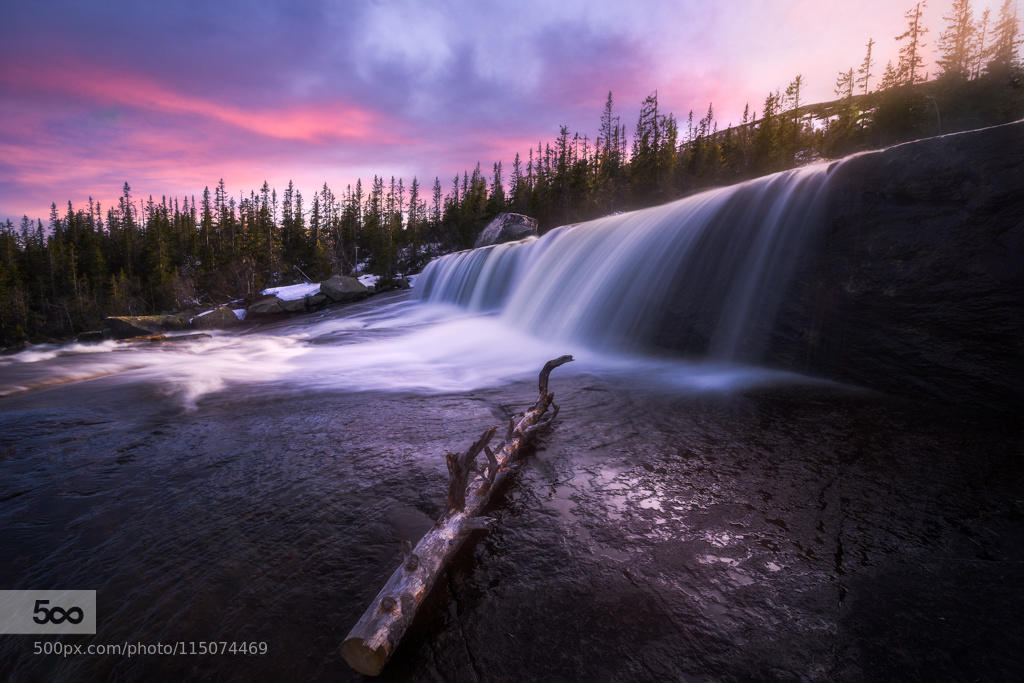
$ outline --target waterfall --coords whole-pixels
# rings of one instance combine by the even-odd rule
[[[540,238],[480,248],[440,257],[429,264],[417,283],[418,295],[425,302],[454,304],[468,310],[499,315],[511,325],[547,339],[577,341],[593,348],[624,350],[668,349],[718,360],[756,360],[767,338],[799,261],[822,224],[822,205],[832,165],[820,164],[779,173],[729,187],[711,190],[657,207],[610,216],[552,230]]]

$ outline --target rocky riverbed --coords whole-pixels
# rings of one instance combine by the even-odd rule
[[[722,380],[721,371],[678,370],[696,381],[668,383],[663,372],[584,359],[551,376],[562,411],[556,425],[492,511],[499,523],[456,563],[384,673],[383,680],[716,680],[1015,679],[1024,669],[1021,656],[1024,560],[1022,435],[1019,423],[891,399],[864,391],[773,376],[745,384]],[[262,328],[258,333],[203,341],[207,354],[227,354],[217,343],[262,350],[279,341],[289,353],[339,353],[322,367],[343,367],[320,384],[284,373],[251,382],[239,373],[182,402],[174,363],[156,366],[153,357],[179,358],[183,350],[109,351],[117,372],[0,397],[0,584],[13,589],[70,585],[98,590],[100,618],[96,637],[64,637],[70,643],[242,640],[267,642],[266,656],[166,657],[33,657],[31,635],[0,638],[0,677],[13,680],[68,679],[355,680],[337,646],[399,560],[401,540],[419,537],[443,506],[446,478],[443,452],[463,446],[535,399],[535,366],[500,382],[461,378],[478,388],[373,388],[340,360],[376,345],[410,386],[416,366],[393,346],[436,324],[419,321],[403,332],[382,304],[402,303],[404,294]],[[66,366],[85,360],[62,356],[36,362]],[[408,343],[410,355],[431,353],[422,340]]]

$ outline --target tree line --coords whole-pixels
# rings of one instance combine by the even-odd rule
[[[627,132],[609,91],[594,140],[562,125],[556,138],[515,156],[510,167],[496,161],[485,175],[480,166],[424,188],[418,181],[375,176],[367,187],[359,179],[338,195],[326,184],[307,198],[290,182],[281,194],[267,185],[236,197],[227,192],[223,180],[199,197],[136,199],[127,181],[116,205],[105,209],[90,199],[86,207],[52,205],[48,223],[23,217],[18,226],[9,220],[0,225],[0,344],[68,337],[98,325],[104,316],[180,310],[208,302],[252,297],[267,286],[327,278],[331,273],[373,272],[385,279],[420,270],[435,255],[469,247],[485,224],[503,210],[536,216],[542,229],[671,200],[710,186],[730,183],[811,161],[921,136],[1013,120],[1024,116],[1024,77],[1018,55],[1020,37],[1011,0],[1005,0],[994,19],[987,10],[975,19],[969,0],[954,0],[939,41],[935,77],[930,78],[924,62],[926,1],[922,0],[906,11],[907,28],[895,38],[900,46],[897,64],[888,63],[876,80],[873,39],[867,40],[864,61],[837,76],[835,102],[803,103],[804,78],[798,74],[785,88],[768,93],[759,112],[746,107],[739,124],[720,127],[712,104],[696,120],[692,110],[683,122],[661,108],[656,91],[643,100],[636,125]]]

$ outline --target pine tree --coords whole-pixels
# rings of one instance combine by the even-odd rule
[[[491,192],[487,204],[487,213],[490,218],[505,210],[505,206],[506,202],[504,190],[502,174],[503,173],[502,164],[499,160],[493,164],[493,178],[491,186]]]
[[[869,82],[872,75],[871,69],[872,67],[872,49],[875,42],[870,38],[866,45],[866,53],[865,58],[857,72],[858,76],[855,84],[857,88],[862,90],[863,94],[868,94],[869,90]]]
[[[790,83],[787,87],[785,92],[786,96],[786,101],[793,112],[795,117],[800,106],[800,95],[803,82],[802,74],[798,74]]]
[[[442,193],[442,190],[439,178],[435,176],[435,179],[432,191],[432,207],[431,220],[436,230],[439,226],[441,221]]]
[[[624,159],[624,142],[621,138],[621,125],[619,117],[614,114],[612,93],[610,90],[601,117],[595,152],[596,161],[595,198],[598,205],[604,208],[604,212],[611,212],[617,207]]]
[[[882,92],[897,87],[901,84],[899,74],[890,59],[887,64],[883,74],[882,80],[879,88]]]
[[[988,34],[988,30],[990,18],[990,10],[987,8],[983,11],[981,20],[977,22],[974,28],[974,40],[972,41],[971,74],[973,78],[978,78],[983,71],[987,54],[987,45],[986,41]]]
[[[293,239],[293,258],[291,262],[292,267],[305,279],[310,279],[301,272],[303,268],[309,265],[308,256],[309,252],[305,222],[305,213],[303,209],[303,197],[300,191],[296,190],[294,194]]]
[[[294,206],[295,187],[290,179],[283,194],[282,203],[281,239],[282,243],[281,262],[282,272],[278,274],[279,278],[291,268],[296,261],[298,248],[297,242],[298,238],[295,227]]]
[[[410,186],[408,217],[406,224],[406,229],[410,252],[406,272],[417,272],[422,266],[419,253],[422,228],[422,213],[419,182],[415,175]]]
[[[202,218],[200,231],[203,248],[201,260],[205,270],[210,271],[214,270],[213,257],[213,220],[210,199],[210,192],[208,186],[205,186],[202,198]],[[290,209],[290,199],[289,201],[289,211]]]
[[[781,99],[778,91],[768,94],[763,105],[763,112],[753,142],[753,152],[755,168],[761,172],[773,170],[778,166],[781,155],[779,125],[777,118]]]
[[[835,89],[835,95],[848,99],[852,97],[855,83],[853,67],[845,72],[840,72],[836,80]]]
[[[924,66],[922,50],[926,45],[923,40],[923,36],[929,31],[922,23],[922,17],[926,4],[926,0],[920,0],[913,8],[908,10],[904,15],[908,22],[907,30],[895,38],[899,41],[907,41],[899,52],[898,74],[900,82],[912,85],[918,81],[918,73]]]
[[[526,210],[529,190],[527,182],[522,170],[522,162],[518,152],[514,157],[509,197],[510,209],[514,212],[522,212]]]
[[[787,87],[785,93],[785,102],[790,107],[791,116],[780,121],[780,138],[781,146],[779,151],[782,159],[789,159],[798,151],[800,137],[803,131],[803,119],[800,109],[800,98],[803,81],[802,75],[798,74]]]
[[[630,181],[635,196],[645,199],[656,194],[659,184],[658,153],[661,143],[661,128],[658,110],[658,97],[656,91],[644,98],[636,126],[630,163]]]
[[[987,67],[988,73],[997,73],[1009,71],[1018,68],[1017,49],[1021,43],[1016,11],[1011,0],[1005,0],[1000,8],[997,21],[992,30],[993,38],[989,53],[991,57]]]
[[[947,21],[946,30],[941,34],[938,47],[941,54],[937,62],[942,70],[942,76],[963,79],[967,79],[970,74],[971,46],[973,41],[974,25],[970,4],[970,0],[953,0],[950,15],[942,17]]]

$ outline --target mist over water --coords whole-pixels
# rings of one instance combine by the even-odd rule
[[[504,318],[411,300],[400,294],[391,303],[300,318],[239,333],[218,333],[210,338],[176,343],[120,343],[111,341],[96,345],[38,346],[0,359],[0,398],[58,385],[88,381],[116,384],[145,384],[178,401],[184,408],[195,409],[203,397],[223,390],[274,393],[329,391],[386,391],[430,394],[472,391],[534,376],[546,360],[570,351],[577,357],[573,372],[628,373],[658,383],[694,390],[718,390],[773,381],[802,381],[785,373],[726,364],[690,363],[595,351],[578,344],[542,340],[510,326]]]

